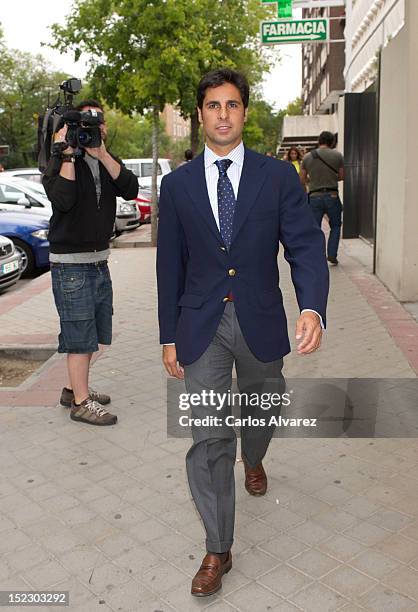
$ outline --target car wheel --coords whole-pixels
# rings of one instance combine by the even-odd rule
[[[12,238],[16,249],[22,256],[22,272],[21,276],[26,277],[32,274],[35,270],[35,259],[31,247],[21,240],[16,238]]]

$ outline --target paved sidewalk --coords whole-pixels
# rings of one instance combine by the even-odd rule
[[[156,316],[155,252],[153,248],[112,250],[111,263],[115,295],[115,342],[93,365],[92,385],[113,395],[112,409],[120,416],[118,426],[100,429],[70,422],[67,411],[56,406],[58,390],[65,379],[65,358],[58,358],[22,390],[0,390],[0,589],[70,589],[71,612],[104,610],[141,612],[209,610],[251,612],[305,610],[323,612],[342,609],[346,612],[418,610],[418,445],[415,439],[274,439],[265,462],[270,488],[265,498],[250,498],[244,490],[242,464],[237,464],[237,513],[233,571],[225,577],[221,593],[199,601],[189,596],[190,582],[202,559],[204,533],[191,501],[185,474],[184,456],[191,442],[166,438],[165,377],[161,369]],[[353,243],[343,243],[339,268],[332,268],[328,328],[321,351],[306,358],[292,353],[286,360],[285,374],[294,377],[416,377],[418,324],[353,257]],[[0,345],[54,343],[58,327],[47,274],[21,290],[0,298]],[[282,285],[289,316],[289,330],[293,330],[297,314],[287,264],[281,262]]]

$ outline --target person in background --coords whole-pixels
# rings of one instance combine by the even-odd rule
[[[67,142],[67,124],[55,134],[52,155],[42,180],[47,195],[52,204],[52,214],[49,233],[52,287],[60,322],[60,328],[58,353],[67,353],[68,384],[62,391],[60,402],[61,406],[70,408],[70,418],[75,421],[101,426],[114,425],[118,418],[103,407],[111,402],[110,396],[89,389],[89,371],[93,354],[99,350],[99,344],[110,345],[112,338],[113,291],[107,260],[109,256],[109,240],[112,235],[116,211],[116,197],[120,196],[127,200],[135,198],[138,192],[137,178],[119,159],[110,154],[105,145],[107,128],[103,115],[103,121],[100,125],[101,145],[93,148],[83,148],[83,156],[76,156],[73,148]],[[103,113],[102,105],[95,99],[81,101],[76,110]]]
[[[297,147],[290,147],[285,157],[284,156],[284,160],[290,162],[288,163],[292,163],[299,175],[300,173],[301,163],[302,159],[302,155],[300,151]]]
[[[311,151],[303,158],[300,174],[302,185],[308,190],[310,205],[319,226],[321,226],[323,216],[327,215],[330,227],[330,233],[327,246],[327,259],[333,266],[338,264],[337,256],[342,220],[342,204],[339,197],[338,188],[338,182],[344,180],[344,160],[342,154],[334,148],[335,142],[334,134],[324,130],[318,137],[318,148]]]
[[[192,150],[190,149],[186,149],[184,153],[184,161],[181,162],[178,167],[179,167],[186,164],[192,160],[194,156],[194,154]]]
[[[4,172],[5,170],[4,166],[0,163],[0,172]]]

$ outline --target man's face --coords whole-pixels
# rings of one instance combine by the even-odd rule
[[[107,126],[105,122],[99,126],[100,128],[102,139],[105,143],[107,136]],[[94,110],[102,113],[103,115],[103,111],[100,107],[88,106],[84,106],[86,107],[82,107],[81,112],[84,112]]]
[[[199,119],[203,126],[208,146],[212,148],[230,148],[230,151],[241,142],[244,124],[247,118],[247,111],[244,107],[240,92],[236,86],[230,83],[225,83],[217,87],[208,88],[206,91],[202,109],[198,109]]]

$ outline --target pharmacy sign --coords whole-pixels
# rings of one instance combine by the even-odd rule
[[[329,19],[303,19],[299,20],[283,19],[272,21],[265,21],[261,22],[261,40],[262,44],[279,44],[300,43],[307,42],[311,43],[320,42],[325,42],[329,40]]]

